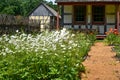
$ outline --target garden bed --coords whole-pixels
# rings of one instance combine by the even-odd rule
[[[104,41],[107,45],[112,46],[113,46],[112,49],[112,50],[116,52],[116,56],[114,57],[118,57],[116,58],[120,59],[120,35],[118,31],[116,30],[118,29],[112,29],[112,28],[107,32],[107,36]]]
[[[0,37],[0,79],[3,80],[7,79],[12,80],[24,80],[48,80],[79,80],[79,73],[83,71],[84,71],[84,67],[82,64],[82,62],[84,58],[87,54],[95,39],[95,35],[88,35],[81,33],[79,33],[75,34],[71,33],[65,29],[64,29],[60,31],[50,32],[45,32],[41,34],[33,34],[35,35],[30,34],[26,34],[17,32],[15,35],[4,35]]]

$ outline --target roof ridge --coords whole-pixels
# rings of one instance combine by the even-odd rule
[[[43,5],[53,16],[57,16],[58,15],[57,12],[58,11],[56,11],[45,3],[41,3],[33,9],[28,15],[29,17],[39,6]],[[60,15],[59,17],[61,18]]]

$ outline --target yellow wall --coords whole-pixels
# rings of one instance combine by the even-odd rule
[[[92,12],[91,9],[92,11],[91,5],[87,5],[87,22],[90,23],[91,23],[91,16]]]
[[[50,28],[49,24],[50,26],[50,16],[30,16],[29,19],[32,20],[30,19],[35,20],[39,20],[40,22],[40,30],[43,31],[44,31],[46,26],[46,28]]]
[[[72,23],[72,13],[73,11],[72,8],[73,10],[72,6],[68,5],[64,6],[64,13],[71,14],[69,15],[64,15],[64,23]]]
[[[109,23],[113,23],[115,25],[107,25],[107,30],[108,32],[110,28],[114,28],[116,23],[116,5],[106,5],[105,11],[106,13],[106,22]]]
[[[72,7],[71,5],[65,5],[64,8],[64,13],[72,13],[73,8]]]
[[[115,5],[106,5],[106,9],[105,7],[106,13],[115,13],[116,8]]]
[[[29,19],[38,20],[42,21],[40,22],[43,23],[49,23],[50,21],[50,17],[48,16],[30,16]]]
[[[109,5],[105,5],[105,19],[107,24],[114,24],[112,25],[106,25],[107,30],[108,32],[109,28],[114,28],[116,24],[116,5],[111,5],[107,4]],[[64,13],[67,13],[65,16],[64,14],[64,23],[72,23],[73,21],[72,20],[74,15],[73,14],[73,6],[69,5],[65,5],[64,8]],[[87,14],[86,12],[87,16],[86,14],[87,22],[87,24],[89,24],[93,21],[91,21],[92,19],[92,5],[87,5]],[[92,24],[93,28],[95,28],[99,27],[100,28],[100,32],[103,33],[104,31],[103,32],[104,28],[104,25],[93,25]],[[74,25],[75,28],[79,28],[79,25]],[[86,27],[84,26],[86,25],[81,25],[82,28]],[[119,12],[120,10],[120,5],[119,7]],[[68,15],[67,16],[68,13],[70,14]],[[91,25],[87,25],[89,26]]]

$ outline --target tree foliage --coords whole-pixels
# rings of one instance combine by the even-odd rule
[[[47,4],[51,7],[55,9],[58,9],[55,7],[57,6],[52,3],[54,2],[48,2],[45,0],[0,0],[0,14],[6,14],[13,15],[17,15],[28,16],[26,15],[30,12],[37,6],[41,3],[46,3]]]

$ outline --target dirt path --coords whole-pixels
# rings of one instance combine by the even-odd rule
[[[118,61],[114,58],[115,54],[115,52],[112,52],[111,47],[112,46],[105,46],[104,43],[100,42],[96,42],[94,46],[92,46],[91,51],[89,53],[87,58],[83,63],[86,69],[86,70],[85,74],[82,74],[82,80],[120,80],[120,61]]]

